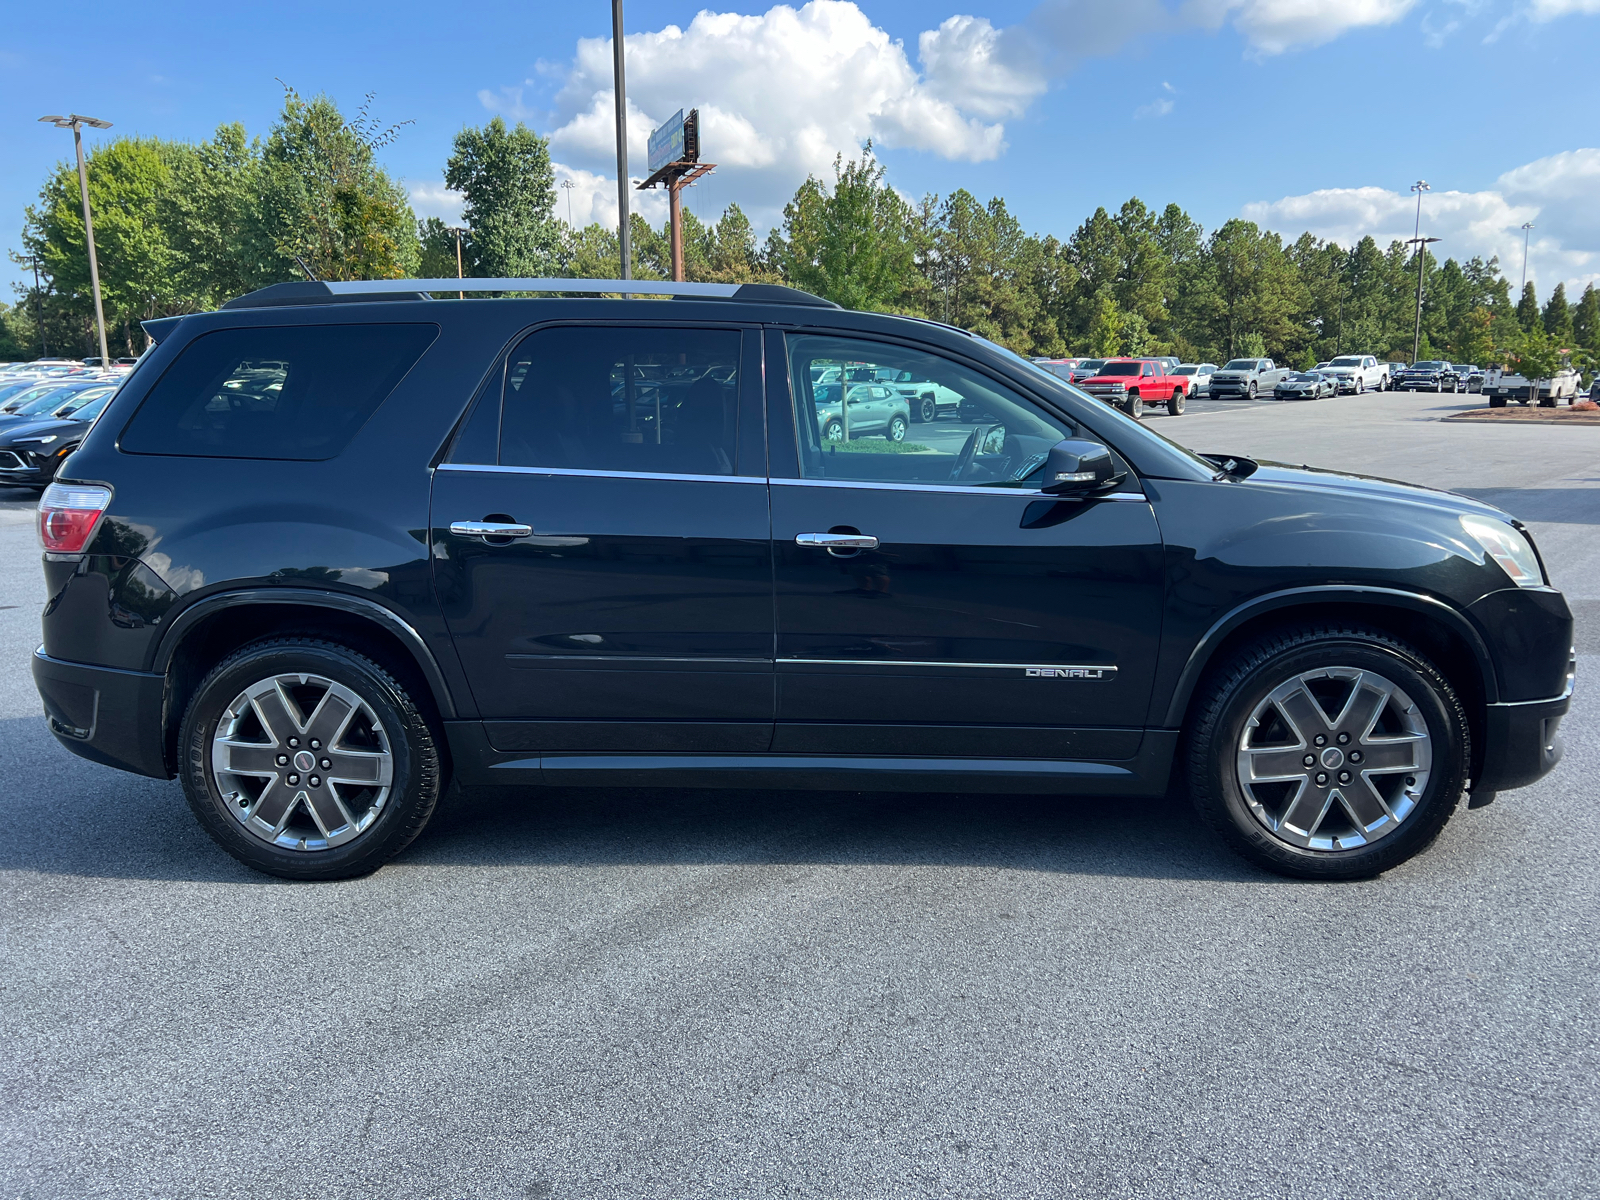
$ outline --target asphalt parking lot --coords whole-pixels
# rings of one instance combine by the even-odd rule
[[[213,846],[191,819],[177,785],[123,775],[68,756],[45,732],[27,669],[43,597],[28,498],[0,500],[0,928],[0,1197],[724,1198],[729,1197],[1573,1197],[1598,1193],[1600,826],[1593,791],[1600,758],[1600,503],[1600,430],[1437,423],[1469,398],[1381,394],[1309,403],[1200,404],[1152,426],[1201,450],[1259,455],[1453,487],[1527,519],[1579,618],[1580,677],[1562,766],[1545,781],[1456,816],[1432,851],[1375,881],[1329,886],[1258,874],[1214,843],[1179,795],[1160,802],[844,793],[575,791],[458,797],[408,852],[371,879],[292,885],[247,872]]]

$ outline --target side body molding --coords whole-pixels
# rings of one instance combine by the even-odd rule
[[[187,633],[197,622],[223,609],[259,605],[296,605],[331,609],[370,621],[396,637],[407,649],[426,679],[442,717],[448,720],[458,716],[452,696],[438,663],[422,636],[409,622],[391,610],[370,599],[345,593],[285,587],[243,589],[211,595],[184,609],[172,622],[157,647],[151,671],[165,675],[177,650]]]
[[[1210,627],[1191,651],[1172,696],[1160,727],[1171,729],[1180,727],[1193,692],[1218,647],[1228,635],[1248,621],[1269,611],[1325,603],[1362,603],[1408,609],[1441,622],[1462,638],[1473,652],[1481,674],[1485,702],[1493,704],[1499,699],[1496,669],[1488,647],[1477,627],[1457,608],[1433,596],[1404,590],[1362,585],[1321,585],[1286,589],[1251,598],[1225,613]]]

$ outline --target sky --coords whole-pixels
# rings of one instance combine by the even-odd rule
[[[1065,238],[1099,205],[1113,210],[1134,194],[1155,208],[1175,201],[1209,229],[1240,215],[1294,238],[1303,231],[1342,242],[1412,236],[1417,213],[1412,183],[1427,180],[1421,223],[1442,257],[1497,256],[1514,285],[1521,279],[1525,222],[1532,222],[1526,270],[1543,297],[1560,280],[1571,292],[1600,277],[1600,117],[1592,80],[1600,52],[1600,0],[819,0],[792,5],[626,0],[625,18],[631,176],[642,176],[647,132],[680,108],[700,108],[702,155],[719,169],[684,195],[690,208],[709,220],[737,201],[764,232],[808,173],[831,180],[833,159],[872,141],[893,185],[912,198],[966,188],[982,199],[1000,195],[1029,231]],[[25,211],[55,163],[71,157],[71,134],[37,122],[39,115],[74,112],[113,121],[110,133],[197,140],[233,120],[265,136],[289,84],[305,95],[326,91],[350,114],[372,93],[371,113],[385,123],[408,122],[381,157],[408,189],[418,215],[457,216],[460,203],[441,184],[452,136],[499,113],[548,137],[560,180],[558,216],[612,222],[617,213],[609,2],[526,3],[481,0],[459,11],[399,0],[381,7],[330,0],[234,6],[169,0],[156,20],[131,15],[125,5],[80,3],[67,30],[58,11],[32,5],[8,18],[0,69],[0,239],[17,252]],[[663,219],[666,200],[662,192],[632,193],[647,217]],[[10,259],[0,265],[0,285],[23,278]]]

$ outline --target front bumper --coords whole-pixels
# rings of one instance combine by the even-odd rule
[[[1573,688],[1573,677],[1570,673],[1563,695],[1543,700],[1486,705],[1485,740],[1482,768],[1472,786],[1475,801],[1482,795],[1527,786],[1545,775],[1557,765],[1565,751],[1559,731],[1560,720],[1568,711]]]
[[[174,773],[166,766],[163,709],[165,678],[160,675],[67,662],[46,655],[41,646],[33,656],[33,676],[43,703],[47,727],[68,750],[89,760],[150,777],[168,780]]]

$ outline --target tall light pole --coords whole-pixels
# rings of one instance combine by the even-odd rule
[[[631,279],[631,253],[629,216],[625,70],[624,55],[623,12],[622,0],[612,0],[614,77],[614,88],[618,174],[619,238],[622,280]]]
[[[572,190],[576,187],[575,183],[572,179],[568,178],[562,180],[560,186],[566,193],[568,197],[569,221],[569,229],[575,227],[574,223],[572,205]]]
[[[1416,244],[1419,261],[1419,274],[1417,291],[1416,324],[1412,362],[1416,363],[1420,348],[1420,326],[1424,293],[1423,282],[1423,273],[1425,265],[1426,246],[1443,240],[1436,237],[1418,237],[1408,240],[1408,244]]]
[[[463,279],[463,265],[461,239],[463,228],[459,226],[449,226],[449,230],[454,234],[458,271],[458,281]],[[458,299],[464,299],[464,291],[458,291]]]
[[[1521,290],[1525,289],[1526,283],[1526,269],[1527,265],[1529,233],[1536,226],[1530,222],[1526,222],[1521,227],[1525,235],[1524,255],[1522,267],[1522,278],[1519,287],[1519,299]]]
[[[85,159],[82,147],[81,128],[85,125],[98,129],[108,129],[113,126],[110,122],[74,114],[66,116],[44,116],[39,121],[51,123],[60,128],[68,128],[73,130],[86,234],[87,247],[97,325],[102,369],[109,365],[109,359],[94,239]]]

